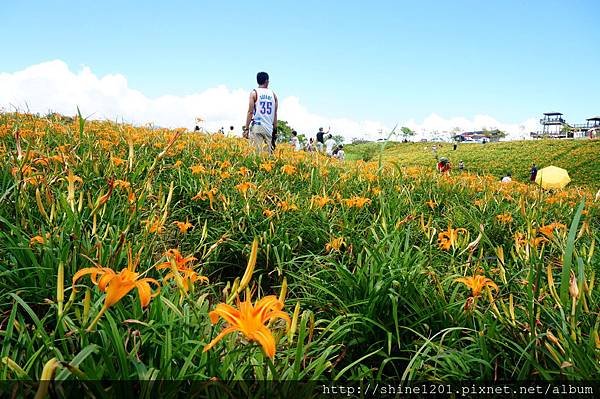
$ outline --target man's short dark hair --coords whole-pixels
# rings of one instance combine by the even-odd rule
[[[266,83],[269,79],[269,75],[265,72],[259,72],[257,75],[257,83],[260,85],[262,85]]]

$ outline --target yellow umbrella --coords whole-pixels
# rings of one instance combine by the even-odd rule
[[[552,165],[547,167],[546,167],[539,170],[536,177],[535,182],[539,184],[546,189],[560,189],[566,186],[571,180],[567,170]]]

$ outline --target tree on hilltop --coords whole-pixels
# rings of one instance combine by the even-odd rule
[[[506,137],[507,133],[498,129],[489,129],[485,128],[484,127],[482,135],[490,139],[498,139]]]
[[[407,127],[403,127],[399,130],[401,130],[401,133],[406,141],[409,136],[414,136],[415,134],[415,132],[411,129]]]
[[[282,143],[289,142],[291,138],[293,129],[289,126],[288,122],[284,120],[278,120],[277,131],[277,143]]]

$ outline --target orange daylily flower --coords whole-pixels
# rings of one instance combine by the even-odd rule
[[[539,228],[539,232],[546,236],[546,237],[550,237],[553,236],[555,230],[566,230],[566,226],[565,225],[561,223],[554,222],[548,225],[545,225]]]
[[[255,189],[256,187],[256,185],[252,183],[248,182],[244,182],[235,186],[237,190],[245,196],[247,191],[250,189]]]
[[[270,161],[272,162],[264,162],[260,164],[259,168],[266,171],[266,172],[270,172],[272,170],[274,163],[274,162]]]
[[[498,286],[490,279],[481,275],[475,275],[472,277],[464,277],[455,279],[454,281],[462,283],[472,290],[472,297],[477,297],[481,295],[482,290],[486,287],[490,287],[491,289],[498,290]]]
[[[297,169],[296,167],[290,164],[285,164],[287,165],[282,166],[281,171],[286,174],[289,175],[291,175],[295,173]]]
[[[38,171],[33,167],[29,165],[23,165],[21,168],[17,167],[13,167],[11,170],[12,175],[16,177],[16,176],[19,171],[21,172],[23,176],[28,176]]]
[[[289,203],[286,201],[282,201],[278,203],[277,206],[283,210],[281,211],[289,211],[298,210],[298,208],[295,204],[291,203]]]
[[[30,246],[33,246],[37,244],[43,244],[45,243],[45,239],[42,236],[38,235],[33,237],[30,240]]]
[[[187,293],[192,285],[197,281],[204,282],[208,282],[208,278],[200,275],[191,267],[187,267],[187,263],[192,262],[197,259],[193,256],[183,257],[177,249],[171,249],[167,251],[165,255],[169,260],[168,262],[164,262],[156,266],[157,271],[158,270],[170,268],[175,268],[164,277],[163,283],[172,278],[179,280],[178,277],[182,279],[177,284],[181,283],[181,288]],[[179,277],[175,272],[180,273]]]
[[[250,169],[247,168],[242,166],[238,171],[239,174],[243,176],[251,175],[249,174],[251,173]]]
[[[339,238],[334,238],[329,242],[325,245],[326,252],[331,252],[332,250],[339,251],[343,245],[346,245],[345,241],[343,237],[337,237]]]
[[[154,217],[154,218],[146,220],[146,226],[147,230],[151,233],[155,233],[159,234],[163,232],[164,230],[164,225],[162,220],[158,217]]]
[[[161,263],[162,264],[157,265],[156,269],[158,270],[171,267],[171,259],[175,262],[176,267],[179,269],[185,268],[187,263],[192,262],[197,259],[193,256],[183,257],[180,252],[176,249],[170,249],[164,254],[170,261]]]
[[[366,177],[364,178],[370,182],[376,181],[375,180],[377,179],[377,175],[374,174],[370,172],[367,172],[362,176]]]
[[[120,158],[116,157],[111,157],[111,160],[114,165],[118,167],[126,163],[126,161]]]
[[[187,233],[188,229],[189,229],[194,226],[186,220],[186,222],[176,221],[172,223],[176,225],[177,225],[181,233]]]
[[[510,224],[513,220],[513,218],[511,214],[507,213],[503,213],[503,214],[496,215],[496,220],[497,218],[498,222],[505,224]]]
[[[213,207],[213,202],[214,204],[215,197],[214,197],[217,192],[217,188],[212,188],[212,189],[204,191],[200,191],[196,196],[192,197],[192,200],[204,200],[209,199],[209,204],[211,209],[215,209]]]
[[[543,243],[549,240],[544,237],[535,237],[536,233],[534,229],[532,232],[534,237],[527,239],[525,233],[516,232],[514,236],[515,238],[515,242],[517,249],[524,247],[528,245],[536,248]]]
[[[108,192],[101,197],[100,196],[98,204],[101,205],[105,204],[108,200],[112,194],[114,187],[115,180],[114,178],[110,178],[107,182],[108,186]]]
[[[231,167],[232,165],[230,161],[226,160],[225,160],[223,161],[222,161],[220,165],[221,169],[226,169]]]
[[[118,188],[122,188],[129,189],[131,185],[130,182],[118,179],[114,181],[114,186]]]
[[[110,268],[100,266],[85,268],[78,271],[73,277],[72,283],[74,288],[76,282],[85,275],[90,274],[92,283],[97,286],[102,292],[106,292],[105,302],[103,307],[97,316],[86,331],[90,331],[107,309],[117,303],[134,288],[137,288],[142,308],[146,307],[152,298],[156,296],[160,291],[160,287],[153,294],[151,289],[150,284],[155,284],[158,288],[159,284],[155,279],[149,278],[139,278],[139,274],[134,271],[139,261],[139,256],[134,260],[132,260],[131,251],[129,251],[129,262],[128,267],[123,269],[118,273]]]
[[[191,166],[190,169],[192,172],[192,174],[202,174],[206,173],[206,169],[201,165],[193,165],[195,166]]]
[[[268,209],[266,209],[263,211],[263,215],[268,218],[269,218],[275,215],[276,212],[273,211]]]
[[[361,208],[366,204],[370,204],[372,199],[361,197],[356,196],[348,199],[343,199],[343,200],[347,207],[353,208],[351,207]]]
[[[433,210],[437,205],[437,203],[431,199],[427,201],[426,200],[426,204]]]
[[[240,331],[248,340],[256,342],[261,345],[266,355],[272,359],[276,352],[275,340],[271,331],[266,324],[271,321],[278,318],[285,320],[288,328],[291,323],[290,317],[286,313],[282,311],[284,305],[275,295],[271,295],[262,298],[253,305],[249,296],[242,303],[237,297],[237,308],[227,304],[223,303],[218,304],[215,309],[208,314],[212,324],[216,323],[221,316],[229,325],[208,344],[204,348],[204,352],[208,351],[226,335],[235,331]]]
[[[454,248],[458,239],[458,235],[461,233],[467,233],[467,230],[463,228],[452,229],[449,225],[448,230],[440,232],[438,235],[438,245],[441,249],[445,250],[449,250],[451,247]]]
[[[311,205],[321,208],[323,207],[327,204],[334,201],[332,199],[326,196],[313,196],[311,200]]]

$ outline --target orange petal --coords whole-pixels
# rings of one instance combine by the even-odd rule
[[[138,293],[140,300],[141,305],[143,309],[148,305],[152,297],[158,295],[158,291],[153,295],[150,287],[149,282],[153,282],[159,285],[155,280],[151,279],[144,279],[136,282],[135,284],[138,290]]]
[[[250,337],[261,345],[266,355],[272,359],[275,354],[275,343],[274,338],[270,330],[266,326],[260,325],[252,335],[252,337]]]
[[[94,267],[88,267],[90,268],[85,268],[78,271],[77,271],[73,277],[73,285],[79,279],[83,276],[87,274],[91,274],[94,276],[98,274],[99,273],[103,273],[102,268]]]
[[[111,270],[111,273],[107,273],[102,276],[98,282],[96,282],[94,277],[94,283],[97,284],[99,289],[104,292],[106,291],[106,288],[110,281],[114,279],[114,278],[118,276]]]
[[[205,352],[209,350],[226,335],[237,330],[237,327],[233,326],[231,326],[226,328],[216,337],[208,344],[204,347],[203,352]]]
[[[282,311],[275,311],[271,313],[268,318],[269,321],[278,318],[284,319],[289,329],[291,322],[291,320],[288,314]]]
[[[213,311],[209,312],[209,317],[212,324],[216,323],[219,317],[222,317],[225,321],[231,325],[239,325],[241,313],[236,309],[230,305],[222,303],[219,303]]]
[[[156,269],[159,270],[167,268],[170,268],[171,266],[170,262],[164,262],[156,266]]]
[[[113,278],[110,284],[106,290],[107,294],[105,300],[105,307],[111,307],[119,301],[136,286],[135,282],[131,280],[127,280],[123,281],[120,277],[118,278]]]

